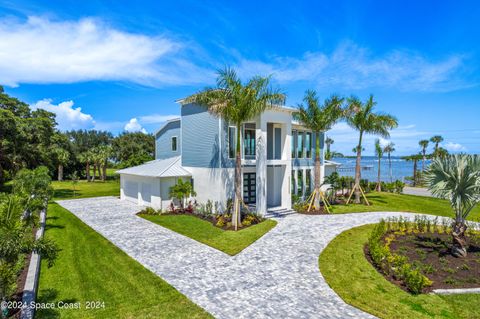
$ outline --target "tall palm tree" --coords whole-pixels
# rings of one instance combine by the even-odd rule
[[[64,167],[68,162],[70,157],[70,154],[64,149],[59,147],[54,150],[55,155],[58,165],[58,181],[63,181],[63,177]]]
[[[87,151],[80,154],[79,153],[78,160],[83,164],[85,164],[86,176],[87,182],[90,182],[90,165],[92,161],[92,153],[89,151]]]
[[[419,179],[417,176],[417,165],[418,161],[422,159],[422,155],[420,154],[413,154],[415,155],[405,156],[401,158],[407,161],[413,161],[413,186],[416,186]]]
[[[307,90],[303,99],[306,105],[299,105],[298,110],[295,115],[302,124],[313,132],[316,140],[315,152],[314,187],[314,208],[319,209],[321,197],[320,188],[321,179],[320,158],[320,140],[321,134],[327,131],[345,115],[345,111],[343,107],[344,99],[334,95],[325,100],[321,105],[315,91],[311,90]]]
[[[422,171],[426,170],[425,169],[426,153],[427,148],[429,144],[429,140],[420,140],[419,143],[420,147],[421,145],[423,158],[422,161]]]
[[[347,123],[355,130],[359,131],[359,140],[356,149],[357,156],[356,160],[355,179],[355,184],[354,188],[355,194],[355,203],[360,203],[360,190],[361,168],[361,161],[362,143],[364,134],[371,134],[378,135],[385,138],[389,138],[389,130],[390,130],[398,126],[397,119],[393,116],[384,113],[374,112],[374,108],[377,103],[374,99],[372,94],[363,104],[357,97],[352,97],[348,99],[348,110]]]
[[[393,182],[392,170],[391,159],[391,153],[395,151],[395,145],[393,142],[389,142],[384,148],[384,152],[387,153],[388,157],[389,164],[389,168],[390,182]]]
[[[434,156],[436,156],[438,155],[439,143],[443,142],[443,137],[439,135],[436,135],[432,137],[431,136],[430,140],[433,144],[434,142],[434,153],[433,151]]]
[[[449,200],[452,207],[455,213],[455,217],[452,227],[452,237],[453,243],[451,251],[454,256],[463,257],[467,256],[467,250],[465,232],[467,228],[466,219],[472,210],[480,201],[480,156],[476,155],[464,155],[448,155],[442,158],[438,157],[434,158],[426,172],[425,178],[430,189],[435,196]]]
[[[270,77],[265,77],[255,76],[245,83],[242,82],[233,69],[227,68],[218,71],[217,84],[216,88],[208,88],[187,98],[185,102],[192,103],[197,103],[206,107],[210,113],[236,126],[236,157],[235,180],[235,191],[234,212],[232,218],[232,223],[236,230],[240,224],[240,211],[242,199],[242,175],[240,141],[241,143],[241,127],[242,123],[254,119],[266,110],[273,107],[278,104],[284,104],[285,100],[285,94],[281,93],[278,89],[273,89],[270,84]]]
[[[376,190],[379,192],[381,192],[381,160],[383,156],[384,151],[382,145],[381,147],[380,139],[376,139],[375,142],[375,153],[378,159],[378,170],[377,181]]]

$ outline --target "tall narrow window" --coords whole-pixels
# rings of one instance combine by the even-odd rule
[[[311,158],[312,152],[312,134],[311,132],[307,132],[305,135],[305,142],[306,154],[306,158]]]
[[[297,131],[293,130],[292,132],[291,139],[291,157],[292,159],[296,158],[296,145]]]
[[[300,169],[296,172],[298,173],[297,180],[297,195],[301,197],[303,196],[303,171],[304,170]]]
[[[251,159],[255,158],[255,130],[253,129],[245,129],[244,132],[244,153],[245,159]]]
[[[305,196],[308,197],[311,193],[311,169],[306,169],[305,174],[305,184],[306,182]]]
[[[173,152],[177,151],[177,138],[175,135],[173,138],[172,136],[171,143],[171,149]]]
[[[235,151],[236,153],[235,144],[235,136],[236,128],[234,127],[229,127],[228,130],[228,155],[231,159],[235,158]]]
[[[302,132],[298,132],[297,141],[297,154],[298,158],[303,158],[304,156],[304,133]]]

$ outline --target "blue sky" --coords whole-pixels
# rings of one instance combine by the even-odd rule
[[[347,96],[354,94],[364,99],[372,92],[378,102],[378,110],[396,115],[401,125],[390,134],[399,156],[419,152],[418,140],[440,133],[445,139],[443,146],[454,152],[480,153],[480,23],[480,4],[475,1],[325,1],[298,2],[286,1],[164,1],[141,2],[103,1],[0,1],[0,85],[5,86],[6,92],[36,106],[56,112],[60,129],[97,128],[119,133],[124,130],[154,132],[162,123],[180,112],[176,100],[215,83],[215,70],[225,65],[234,66],[245,80],[255,74],[272,75],[275,84],[288,94],[287,105],[294,106],[301,102],[305,89],[316,89],[322,98],[334,93]],[[336,141],[331,148],[351,155],[358,136],[341,122],[328,134]],[[365,141],[366,154],[372,154],[374,136]]]

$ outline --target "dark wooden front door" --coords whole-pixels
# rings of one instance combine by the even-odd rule
[[[247,204],[251,204],[256,203],[256,173],[244,173],[243,176],[243,192],[244,202]]]

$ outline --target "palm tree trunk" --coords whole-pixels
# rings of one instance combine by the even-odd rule
[[[361,195],[359,187],[360,187],[361,171],[361,155],[363,131],[360,132],[358,147],[357,145],[357,156],[356,160],[355,177],[355,186],[354,184],[355,192],[355,200],[354,202],[358,204],[360,203],[360,197]]]
[[[320,134],[319,132],[315,132],[316,137],[315,158],[315,175],[314,179],[315,189],[315,194],[314,205],[316,209],[320,209],[320,193],[321,173],[320,152]]]
[[[90,162],[87,161],[86,166],[86,178],[89,183],[90,181]]]
[[[416,186],[417,178],[417,161],[418,160],[414,159],[414,163],[413,170],[414,168],[413,175],[413,184],[414,188]]]
[[[106,180],[107,172],[107,161],[105,161],[105,163],[103,165],[103,173],[102,180],[104,181]]]
[[[424,171],[425,167],[426,155],[426,151],[427,150],[423,149],[423,153],[422,166],[422,171]]]
[[[393,182],[392,169],[391,160],[391,156],[390,151],[388,154],[389,166],[390,182]]]
[[[96,170],[97,166],[96,163],[93,163],[93,170],[92,183],[95,179],[96,175]]]
[[[379,157],[378,160],[378,170],[377,181],[377,185],[376,190],[379,192],[381,192],[381,157]]]
[[[234,211],[232,215],[232,224],[236,231],[240,225],[241,219],[241,213],[242,191],[241,185],[242,183],[242,179],[241,156],[241,137],[240,130],[242,125],[238,124],[236,130],[237,130],[236,155],[235,178],[235,207]]]
[[[58,181],[63,181],[63,165],[61,164],[59,164],[58,169]]]
[[[453,241],[452,246],[452,254],[456,257],[467,257],[467,246],[465,234],[467,227],[465,221],[461,218],[456,218],[454,223],[452,227],[452,237]]]

